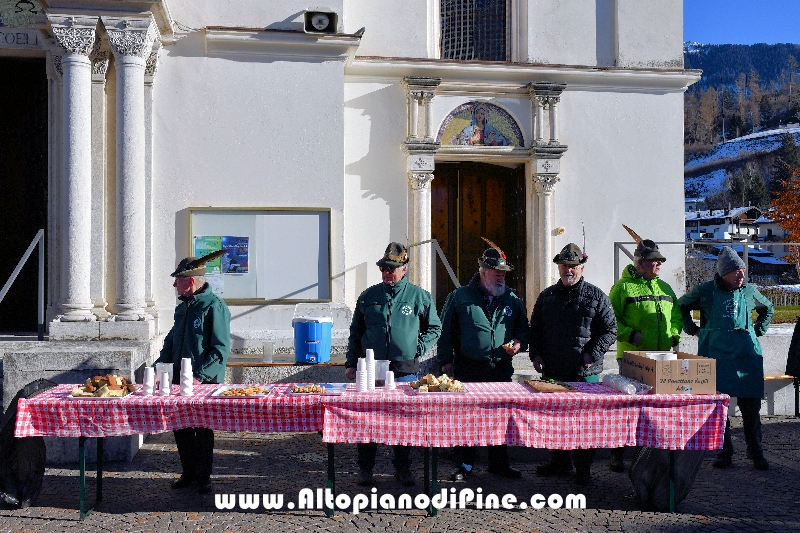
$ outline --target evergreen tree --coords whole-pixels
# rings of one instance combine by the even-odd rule
[[[797,146],[793,134],[787,132],[782,138],[782,142],[776,153],[776,160],[772,167],[771,172],[770,187],[773,192],[783,190],[783,182],[787,181],[793,177],[793,169],[799,166],[798,161]]]

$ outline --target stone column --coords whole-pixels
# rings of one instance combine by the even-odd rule
[[[103,319],[108,317],[105,284],[107,267],[106,262],[106,211],[105,207],[106,197],[106,140],[107,136],[106,125],[106,76],[109,64],[110,53],[107,49],[107,42],[101,50],[102,41],[98,38],[91,56],[92,68],[92,189],[91,293],[93,305],[93,314]]]
[[[407,91],[409,124],[409,135],[402,148],[407,156],[407,173],[409,181],[409,228],[408,237],[410,245],[414,245],[409,252],[410,256],[409,280],[427,291],[433,291],[432,282],[433,255],[431,245],[425,242],[431,240],[431,184],[435,167],[434,158],[439,146],[434,137],[431,104],[436,89],[441,81],[441,78],[417,77],[404,77],[403,84]],[[422,109],[424,139],[420,138],[419,111],[420,105]]]
[[[562,91],[567,87],[565,83],[537,82],[527,84],[535,117],[535,134],[531,149],[534,160],[534,167],[532,172],[533,198],[528,207],[527,217],[529,230],[533,241],[533,249],[528,251],[529,267],[526,278],[526,290],[529,299],[533,299],[544,289],[554,282],[552,258],[555,254],[553,243],[555,220],[553,201],[555,186],[560,180],[560,159],[568,148],[558,141],[558,126],[556,110]],[[546,142],[543,129],[546,122],[550,131]]]
[[[153,275],[153,259],[152,255],[153,245],[153,133],[153,84],[157,70],[159,56],[161,49],[161,43],[156,42],[146,62],[144,85],[145,96],[144,100],[145,128],[145,256],[145,298],[146,312],[154,317],[158,315],[155,304],[152,285]]]
[[[48,15],[48,21],[55,41],[64,51],[61,61],[63,76],[62,102],[63,118],[63,156],[62,165],[65,199],[66,242],[63,248],[66,263],[64,299],[60,306],[63,313],[60,318],[63,322],[95,321],[96,317],[91,312],[93,307],[90,290],[91,246],[91,150],[92,146],[91,125],[91,62],[88,57],[94,47],[98,17],[55,15]]]
[[[117,246],[117,300],[114,307],[117,321],[130,321],[152,319],[145,312],[145,130],[144,85],[146,61],[159,34],[151,17],[129,18],[103,16],[102,20],[107,32],[110,46],[115,58],[116,74],[116,110]]]

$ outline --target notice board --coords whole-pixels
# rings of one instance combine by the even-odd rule
[[[330,208],[224,208],[190,208],[189,247],[191,254],[199,257],[218,249],[229,250],[224,256],[208,263],[206,278],[213,290],[229,303],[238,304],[294,303],[301,302],[329,302],[331,293],[330,236]]]

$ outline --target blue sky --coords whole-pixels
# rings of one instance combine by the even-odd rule
[[[683,0],[684,10],[684,41],[694,41],[706,44],[718,44],[791,43],[800,44],[800,0]]]

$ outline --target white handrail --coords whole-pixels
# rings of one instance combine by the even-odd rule
[[[39,245],[38,286],[38,340],[43,340],[44,326],[44,251],[43,240],[44,230],[40,229],[25,252],[7,281],[0,292],[0,303],[1,303],[24,265],[32,253],[35,246]]]

